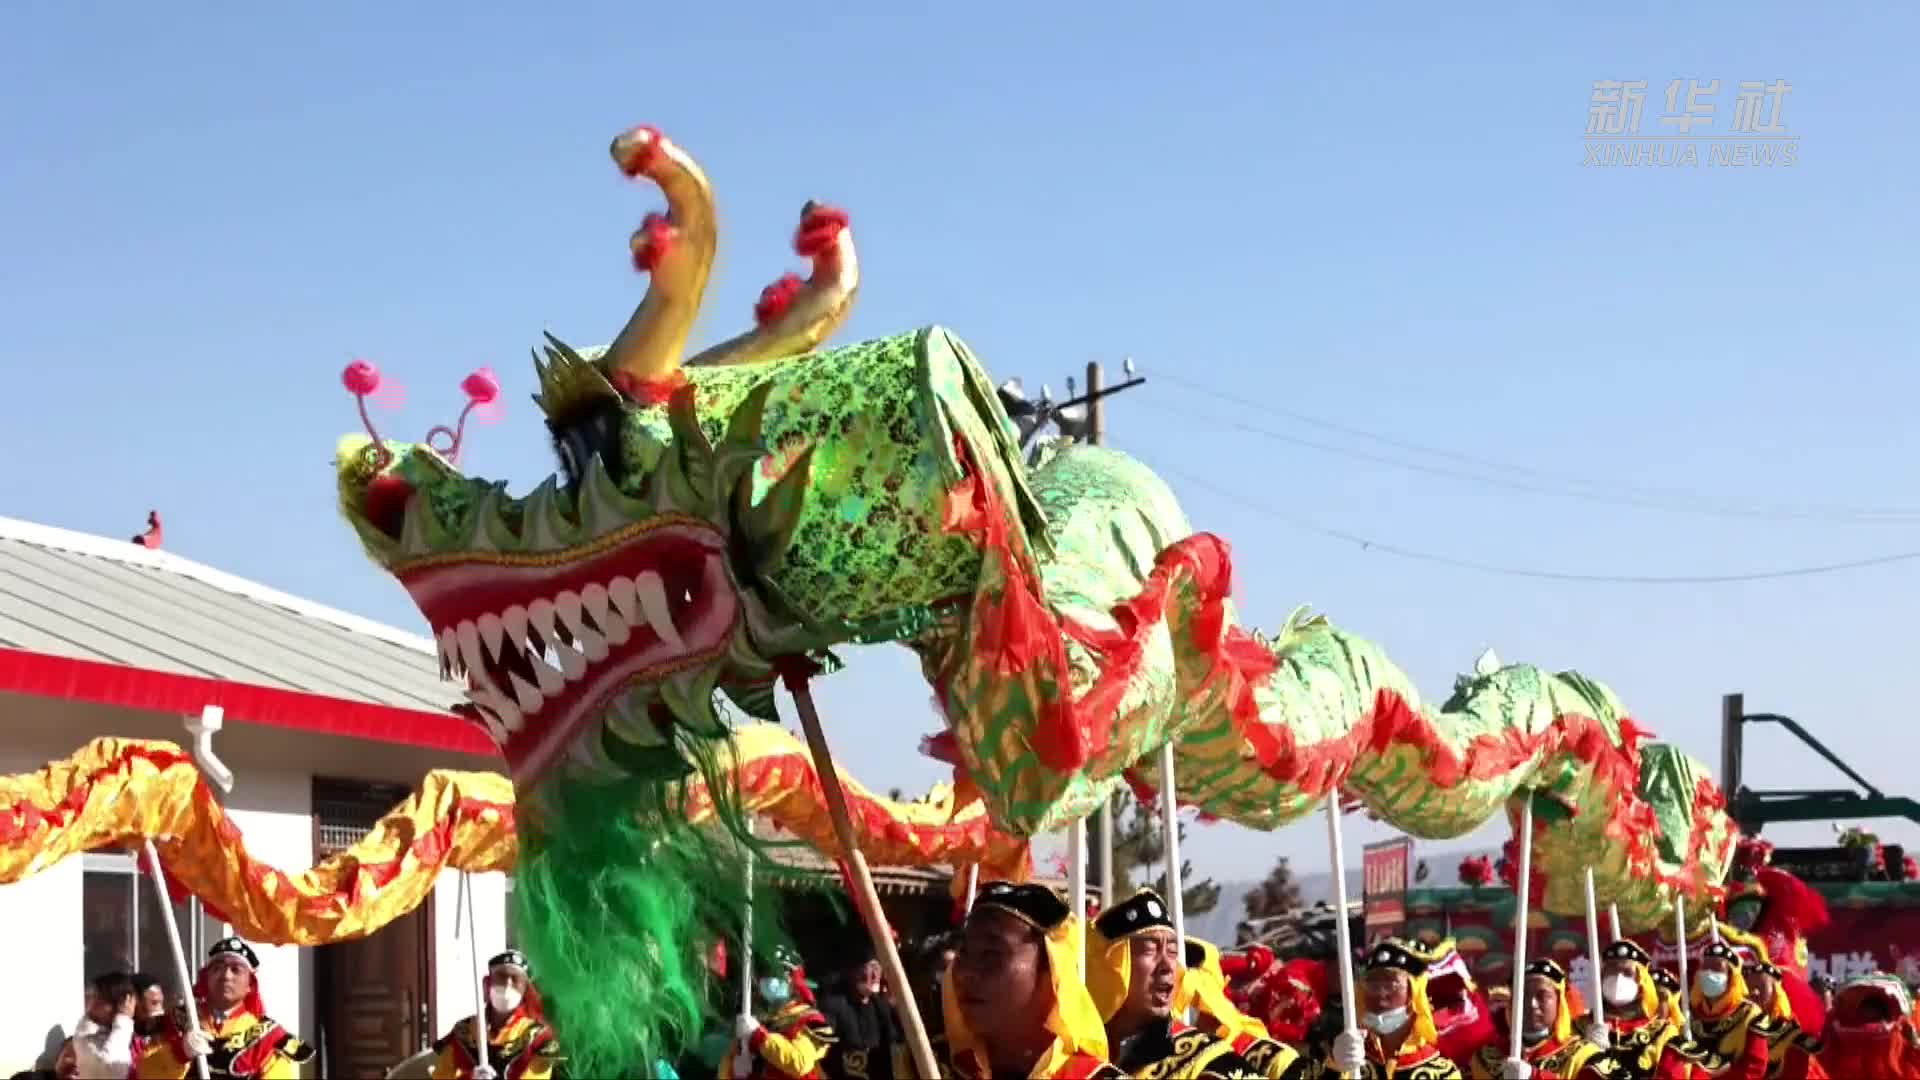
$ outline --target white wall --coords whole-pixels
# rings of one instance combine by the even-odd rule
[[[235,769],[235,787],[226,801],[227,815],[242,832],[248,853],[255,859],[297,874],[314,863],[314,827],[312,821],[312,774],[302,772],[272,770],[255,766],[243,767],[229,763]],[[311,960],[308,951],[294,946],[272,946],[249,942],[260,958],[257,981],[265,1006],[272,1018],[303,1038],[311,1038],[317,1030]],[[221,926],[210,923],[202,939],[209,944],[220,939]]]
[[[447,870],[440,875],[434,894],[435,971],[434,976],[434,1034],[436,1038],[475,1011],[476,987],[481,972],[475,963],[473,947],[477,940],[479,965],[505,950],[505,919],[506,877],[502,874],[477,874],[472,877],[474,914],[478,929],[477,939],[462,926],[460,936],[456,938],[456,919],[459,906],[459,873]]]
[[[232,718],[216,744],[237,778],[226,807],[253,857],[294,874],[313,866],[312,779],[315,774],[414,784],[431,768],[498,769],[497,761],[249,725]],[[75,855],[13,885],[0,885],[0,952],[8,957],[10,973],[38,973],[30,977],[0,977],[0,1077],[32,1067],[50,1037],[63,1038],[83,1010],[82,860]],[[86,740],[103,735],[184,742],[180,718],[0,693],[0,775],[32,773],[74,753]],[[473,1012],[473,979],[468,939],[453,937],[459,875],[443,874],[434,895],[434,1036]],[[269,1012],[303,1038],[315,1037],[321,1012],[314,991],[316,960],[310,949],[253,944],[261,958],[260,987]],[[482,962],[505,948],[505,876],[491,873],[473,878]],[[202,942],[210,944],[222,936],[219,923],[203,925]]]
[[[55,1052],[81,1014],[83,1003],[82,869],[79,858],[71,858],[16,884],[0,887],[0,924],[10,975],[0,979],[0,1076],[31,1068],[38,1054]]]

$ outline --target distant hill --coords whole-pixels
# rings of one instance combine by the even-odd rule
[[[1188,933],[1223,946],[1229,946],[1235,941],[1235,927],[1245,916],[1243,899],[1258,886],[1259,880],[1220,882],[1220,902],[1212,911],[1189,919]],[[1499,849],[1473,849],[1448,852],[1423,853],[1416,849],[1416,861],[1426,863],[1429,870],[1428,879],[1415,887],[1447,887],[1457,884],[1457,865],[1466,858],[1483,854],[1493,860],[1499,857]],[[1333,875],[1329,872],[1296,874],[1296,878],[1303,902],[1309,906],[1323,900],[1331,903],[1333,899]],[[1363,869],[1356,864],[1347,869],[1347,889],[1349,900],[1360,900],[1363,889]]]

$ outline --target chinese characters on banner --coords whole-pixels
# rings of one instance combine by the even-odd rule
[[[1592,85],[1585,134],[1585,166],[1614,166],[1618,165],[1784,167],[1798,163],[1798,136],[1790,132],[1783,118],[1785,102],[1793,87],[1784,79],[1727,83],[1717,79],[1672,79],[1662,88],[1652,88],[1647,80],[1597,80]],[[1664,107],[1650,128],[1645,120],[1648,93],[1655,94],[1656,108]]]
[[[1410,882],[1412,841],[1408,837],[1365,845],[1363,853],[1363,903],[1364,921],[1369,942],[1396,934],[1406,917],[1404,901]]]

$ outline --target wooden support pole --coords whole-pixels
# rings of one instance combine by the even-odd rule
[[[828,808],[835,833],[849,868],[860,907],[890,987],[895,996],[917,1075],[934,1078],[942,1075],[935,1058],[903,963],[885,920],[879,898],[853,828],[843,788],[810,691],[803,679],[788,679],[788,686],[794,698]]]

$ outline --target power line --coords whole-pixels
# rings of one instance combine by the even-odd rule
[[[1297,529],[1397,557],[1501,576],[1564,582],[1599,584],[1686,585],[1738,583],[1814,576],[1873,567],[1920,559],[1920,550],[1808,566],[1732,574],[1690,575],[1646,575],[1579,573],[1501,565],[1428,552],[1381,541],[1291,515],[1226,486],[1185,471],[1158,467],[1159,471],[1281,521]]]
[[[1736,500],[1683,490],[1638,489],[1601,484],[1575,476],[1467,454],[1404,440],[1261,402],[1257,406],[1261,411],[1303,424],[1429,456],[1537,479],[1530,481],[1386,455],[1310,439],[1246,421],[1221,416],[1196,413],[1162,404],[1159,408],[1210,425],[1223,425],[1301,448],[1415,472],[1530,493],[1678,513],[1747,519],[1836,521],[1851,524],[1920,524],[1920,509],[1809,506]],[[1153,376],[1185,391],[1245,407],[1253,407],[1246,394],[1232,394],[1156,369]],[[1568,484],[1590,490],[1567,490]]]

